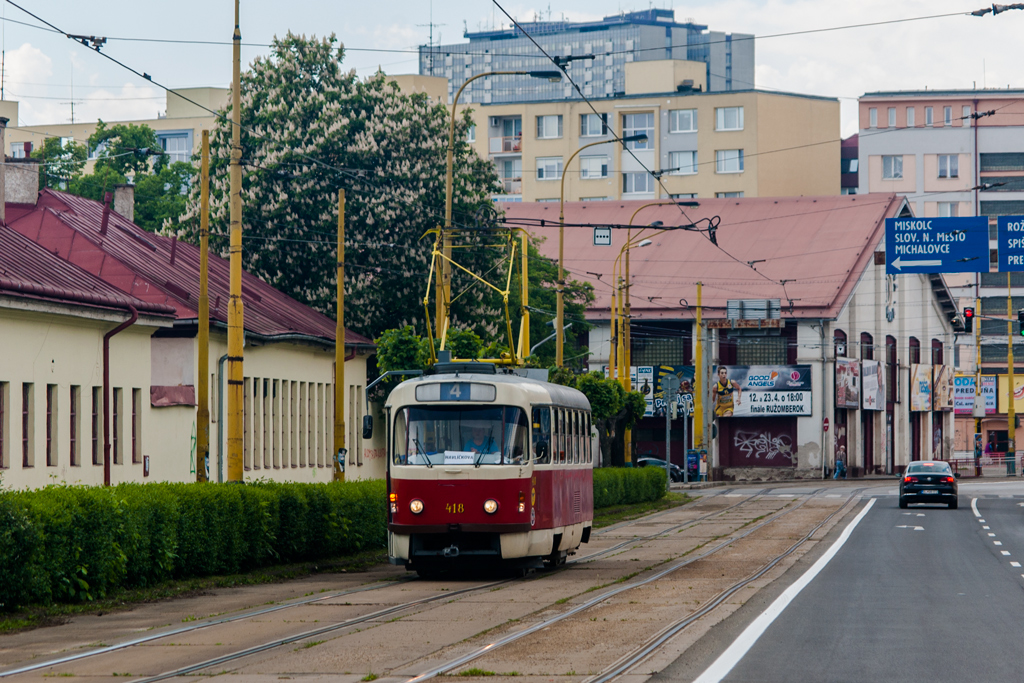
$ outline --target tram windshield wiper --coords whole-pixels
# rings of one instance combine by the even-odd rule
[[[428,468],[432,468],[432,464],[430,460],[429,455],[416,437],[413,437],[413,440],[419,450],[423,455],[425,463]]]

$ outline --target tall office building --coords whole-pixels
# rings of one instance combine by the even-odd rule
[[[651,9],[607,17],[595,22],[543,21],[521,22],[522,30],[515,28],[465,33],[468,43],[420,46],[420,75],[447,77],[449,85],[449,100],[471,76],[490,71],[552,70],[553,65],[537,48],[524,31],[541,45],[550,56],[573,57],[593,54],[596,58],[570,62],[570,73],[587,98],[617,97],[625,93],[625,64],[633,62],[663,60],[687,60],[705,63],[705,81],[710,92],[754,89],[754,35],[707,31],[709,27],[691,22],[677,23],[673,10]],[[500,76],[474,81],[463,94],[459,102],[492,104],[581,99],[566,79],[556,83],[524,76]]]

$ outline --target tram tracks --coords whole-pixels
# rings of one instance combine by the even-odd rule
[[[248,648],[243,649],[193,665],[142,679],[146,681],[157,681],[196,672],[290,644],[305,641],[443,600],[448,601],[476,592],[494,589],[523,579],[505,579],[471,586],[453,591],[448,591],[395,605]],[[294,601],[226,617],[200,622],[168,631],[153,634],[96,649],[0,672],[2,678],[58,666],[191,632],[342,597],[419,581],[413,578],[385,582],[332,593],[305,600]],[[696,525],[762,499],[762,490],[723,509],[716,510],[647,535],[630,537],[610,547],[572,560],[566,564],[588,563],[631,545],[645,542],[672,532]],[[679,510],[678,508],[613,526],[594,533],[598,536],[638,521],[648,523],[654,519]],[[814,496],[819,489],[809,493]]]

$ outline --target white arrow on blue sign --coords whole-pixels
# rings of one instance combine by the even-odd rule
[[[998,268],[998,272],[1009,272],[1024,271],[1024,216],[999,216],[997,222]]]
[[[989,272],[989,238],[987,216],[975,217],[921,218],[886,218],[886,274],[924,273]]]

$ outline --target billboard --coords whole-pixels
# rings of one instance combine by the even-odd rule
[[[933,368],[933,410],[938,411],[952,411],[954,407],[954,392],[952,367],[945,365],[935,365]]]
[[[653,414],[664,418],[666,403],[666,399],[662,385],[662,379],[669,375],[675,375],[679,380],[679,389],[677,397],[680,415],[693,415],[693,382],[695,374],[695,366],[673,365],[658,365],[653,367],[655,387],[653,402]]]
[[[925,364],[911,364],[910,369],[910,411],[932,411],[932,366]]]
[[[712,377],[712,405],[716,417],[754,417],[810,416],[812,412],[811,365],[774,365],[770,366],[717,366]]]
[[[863,360],[861,364],[861,393],[863,409],[879,411],[885,409],[886,403],[885,380],[885,365],[881,361]]]
[[[955,375],[954,380],[954,414],[959,415],[972,416],[975,397],[975,375]],[[986,415],[996,414],[996,376],[982,376],[981,387],[981,394],[984,400]]]
[[[1009,376],[1002,374],[998,376],[998,389],[997,393],[998,405],[998,412],[1004,414],[1008,413],[1007,406],[1008,408],[1007,396],[1009,384]],[[1015,413],[1024,413],[1024,376],[1015,374],[1014,381],[1014,407]]]
[[[843,409],[858,409],[860,405],[860,362],[854,359],[844,358],[835,358],[835,388],[836,392],[835,407]]]

